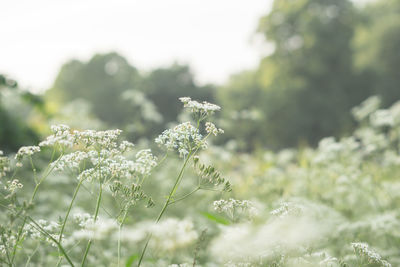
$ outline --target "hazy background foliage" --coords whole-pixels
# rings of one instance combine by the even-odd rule
[[[33,94],[4,73],[0,75],[0,149],[11,156],[22,145],[35,145],[47,135],[51,124],[64,123],[75,129],[122,129],[124,138],[135,143],[138,148],[150,147],[157,153],[157,147],[149,143],[165,129],[189,118],[177,98],[185,96],[218,104],[223,108],[215,117],[215,123],[226,131],[218,137],[209,151],[201,155],[202,160],[217,164],[233,184],[233,197],[254,200],[264,212],[255,222],[257,229],[253,237],[260,231],[287,232],[274,224],[274,217],[268,211],[279,208],[283,201],[297,205],[306,211],[304,224],[318,229],[319,238],[301,241],[313,243],[313,251],[324,251],[352,263],[357,262],[349,244],[358,241],[368,242],[395,266],[400,264],[399,250],[400,246],[399,181],[399,122],[393,122],[391,128],[386,125],[374,125],[377,106],[357,122],[352,115],[352,109],[370,96],[377,95],[381,101],[380,108],[389,108],[400,99],[400,0],[375,0],[366,5],[357,5],[348,0],[275,0],[270,12],[259,19],[258,27],[253,30],[274,48],[270,54],[260,59],[257,67],[234,73],[226,83],[201,85],[196,82],[196,75],[188,65],[175,63],[145,71],[138,68],[117,52],[95,54],[87,61],[72,59],[62,65],[51,87],[42,94]],[[219,235],[223,230],[217,226],[230,224],[225,217],[217,215],[210,207],[212,201],[228,195],[213,195],[203,192],[170,209],[169,217],[192,218],[198,232],[207,228],[208,236],[198,257],[201,263],[210,262],[229,250],[219,244],[228,243]],[[155,170],[145,189],[149,191],[156,204],[156,209],[149,210],[139,206],[135,211],[141,218],[129,217],[126,225],[136,226],[155,217],[171,183],[167,178],[175,175],[180,159],[174,158],[163,164],[161,170]],[[57,216],[53,211],[65,207],[73,186],[66,176],[58,176],[43,187],[39,202],[43,205],[40,214],[55,220]],[[158,251],[149,257],[157,267],[191,260],[196,244],[174,248],[173,252]],[[106,264],[113,258],[103,253],[104,248],[112,250],[115,243],[110,244],[106,238],[94,251],[92,262]],[[138,241],[131,246],[135,252],[123,249],[124,259],[137,256],[142,244]],[[92,196],[88,194],[78,196],[79,207],[89,210]],[[301,223],[287,221],[283,225],[300,232],[304,230]],[[285,252],[287,257],[305,256],[304,252],[293,249]],[[182,191],[190,191],[194,181],[188,179],[181,184]],[[397,104],[390,109],[394,118],[400,118]],[[105,207],[112,211],[114,207],[111,199],[105,199]],[[44,169],[45,159],[39,157],[38,172]],[[63,200],[47,206],[43,204],[56,199]],[[46,261],[46,255],[41,255],[38,266]],[[269,261],[272,266],[278,266],[278,259]],[[27,170],[22,170],[21,178],[26,180]],[[168,259],[160,264],[155,261],[160,258]],[[289,261],[288,266],[301,266]],[[259,245],[249,241],[249,247]],[[187,176],[196,177],[190,170]],[[65,192],[59,192],[61,183]],[[32,181],[25,182],[27,189]],[[322,139],[331,136],[337,139]],[[310,252],[308,256],[317,257]]]
[[[190,66],[175,64],[145,72],[138,69],[118,53],[96,54],[87,62],[72,60],[62,66],[51,88],[42,95],[35,96],[37,101],[26,102],[26,98],[19,93],[13,93],[13,98],[23,98],[23,105],[45,105],[40,110],[42,120],[38,119],[20,122],[14,113],[6,110],[6,104],[1,105],[2,127],[0,137],[2,148],[15,150],[18,145],[23,143],[24,137],[15,137],[28,131],[30,125],[35,124],[33,129],[43,129],[47,119],[51,118],[55,121],[67,117],[62,115],[62,107],[78,100],[79,108],[71,106],[71,109],[85,109],[87,117],[98,121],[105,127],[117,127],[125,130],[130,139],[151,138],[155,136],[171,122],[177,121],[181,109],[176,99],[183,96],[214,102],[224,107],[221,120],[228,133],[221,142],[234,140],[240,149],[248,151],[257,148],[278,149],[303,145],[314,145],[323,137],[332,135],[339,136],[349,132],[355,125],[349,113],[350,109],[371,95],[381,95],[385,108],[400,98],[399,82],[400,12],[400,2],[393,0],[374,1],[365,6],[355,5],[350,0],[305,0],[297,1],[283,0],[275,1],[270,12],[260,19],[256,31],[265,37],[265,41],[274,46],[273,52],[261,59],[258,68],[234,74],[226,84],[199,86],[195,81],[195,74],[190,70]],[[15,87],[6,84],[6,78],[3,74],[2,87]],[[34,136],[35,130],[27,135]],[[17,131],[18,126],[25,130]]]

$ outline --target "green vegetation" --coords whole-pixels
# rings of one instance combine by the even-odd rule
[[[177,267],[324,266],[328,267],[363,266],[400,266],[400,181],[400,14],[400,2],[396,0],[378,0],[361,7],[348,0],[275,0],[270,13],[261,18],[257,30],[275,49],[253,69],[236,73],[223,85],[199,85],[189,66],[176,64],[143,72],[117,53],[97,54],[86,62],[71,60],[62,66],[51,88],[41,96],[25,90],[3,73],[0,78],[0,266],[162,266]]]

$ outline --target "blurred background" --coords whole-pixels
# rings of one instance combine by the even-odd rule
[[[6,152],[16,151],[21,145],[35,144],[47,133],[50,123],[65,123],[80,129],[96,129],[121,128],[130,141],[151,140],[172,123],[183,120],[178,97],[186,96],[215,103],[223,107],[217,119],[226,133],[217,143],[230,145],[238,151],[273,150],[294,147],[315,146],[323,136],[342,136],[352,132],[355,124],[349,110],[371,95],[379,95],[383,103],[382,107],[387,107],[400,99],[400,0],[363,1],[359,0],[251,0],[187,1],[183,0],[113,1],[19,1],[2,3],[0,22],[1,45],[0,54],[0,148]]]

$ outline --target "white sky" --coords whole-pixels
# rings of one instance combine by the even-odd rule
[[[196,76],[201,83],[210,82],[220,83],[225,81],[232,73],[256,66],[265,48],[261,46],[254,35],[259,18],[269,10],[272,0],[104,0],[12,0],[1,3],[0,30],[0,72],[18,80],[21,85],[35,90],[42,90],[50,86],[63,63],[73,58],[88,60],[94,53],[116,51],[121,53],[135,66],[142,70],[149,70],[158,66],[165,66],[176,61],[190,64]]]

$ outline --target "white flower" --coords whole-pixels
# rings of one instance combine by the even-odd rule
[[[112,149],[117,148],[117,140],[120,135],[122,131],[118,129],[113,130],[101,131],[88,130],[82,131],[73,131],[74,138],[76,143],[82,143],[86,147],[92,147],[99,151],[103,149]],[[127,147],[127,142],[123,146]]]
[[[370,116],[371,125],[375,127],[389,126],[393,126],[395,121],[394,122],[394,118],[390,110],[382,109],[376,111]]]
[[[123,152],[133,149],[134,145],[133,143],[126,141],[122,141],[120,145],[119,146],[120,151]]]
[[[53,134],[47,137],[46,140],[42,141],[39,145],[40,147],[47,146],[54,146],[58,145],[62,147],[72,147],[74,143],[74,139],[73,135],[71,135],[69,126],[60,124],[62,125],[55,125],[51,126],[51,131],[52,129]]]
[[[381,99],[377,96],[372,96],[368,98],[358,106],[353,108],[352,111],[353,116],[359,121],[360,121],[368,117],[368,116],[379,108],[381,101]]]
[[[25,156],[30,156],[34,154],[35,153],[40,152],[40,147],[36,146],[22,146],[18,151],[15,157],[15,159],[20,160]]]
[[[363,257],[367,258],[367,259],[369,263],[378,264],[385,267],[391,267],[392,265],[388,262],[385,260],[383,260],[381,256],[377,253],[371,249],[369,247],[367,243],[353,243],[351,244],[356,253]]]
[[[182,97],[178,99],[183,103],[184,103],[184,107],[189,109],[192,113],[197,113],[201,118],[205,118],[207,116],[212,114],[216,111],[219,111],[221,108],[217,105],[209,103],[205,101],[202,102],[204,103],[200,103],[191,99],[190,97]]]
[[[19,181],[18,179],[15,179],[11,181],[7,181],[7,185],[3,187],[5,188],[4,189],[8,191],[12,194],[16,192],[17,190],[22,188],[23,186]]]
[[[155,141],[157,144],[165,146],[169,150],[174,150],[178,151],[181,157],[185,156],[194,149],[203,148],[207,148],[207,143],[203,141],[203,136],[198,132],[200,131],[189,122],[185,122],[176,126],[172,129],[165,130],[160,136],[155,139]]]
[[[10,160],[6,157],[1,156],[3,155],[3,151],[0,150],[0,178],[6,176],[6,172],[10,171],[9,161]]]
[[[216,127],[213,123],[209,122],[206,122],[205,125],[206,128],[205,129],[207,133],[212,134],[215,136],[217,136],[219,134],[225,133],[223,132],[225,131],[221,129]]]
[[[79,169],[80,163],[86,159],[90,157],[89,156],[86,152],[81,151],[77,151],[66,155],[64,155],[58,160],[50,164],[54,167],[54,170],[63,170],[66,168],[75,169]]]
[[[249,217],[250,218],[252,218],[258,215],[258,211],[255,207],[254,203],[248,200],[238,200],[231,198],[228,200],[222,200],[224,199],[218,200],[213,202],[214,210],[215,210],[220,213],[224,212],[225,213],[233,220],[235,215],[245,215]]]
[[[152,154],[150,149],[143,149],[145,150],[141,150],[136,154],[135,171],[143,176],[150,175],[151,170],[157,165],[157,158]]]

